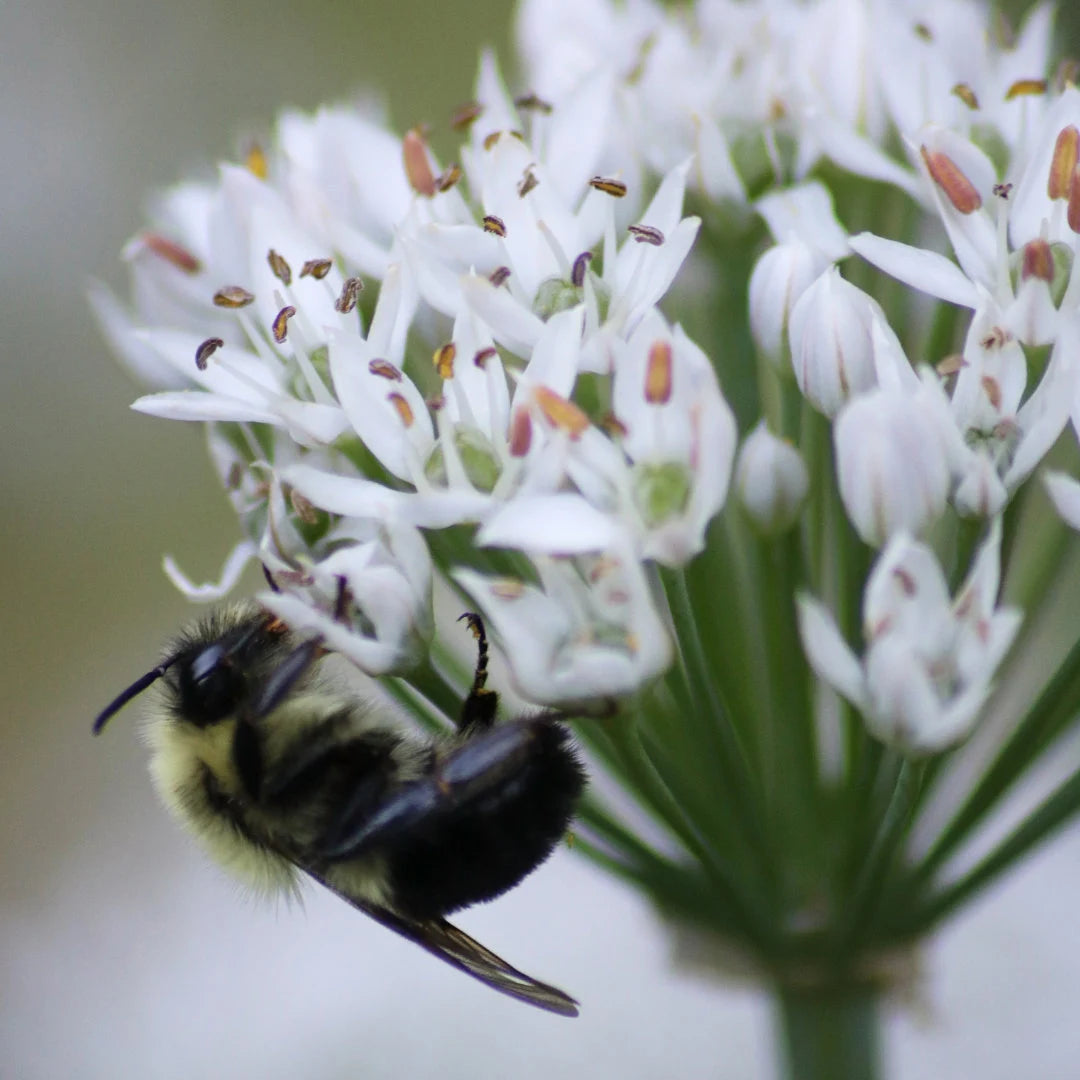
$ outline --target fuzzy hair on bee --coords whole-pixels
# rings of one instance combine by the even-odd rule
[[[487,687],[487,641],[482,619],[471,612],[463,615],[479,644],[475,676],[452,733],[427,739],[399,729],[380,706],[326,686],[318,672],[326,652],[319,638],[302,638],[252,601],[221,607],[185,630],[166,650],[162,661],[119,695],[93,722],[95,735],[128,702],[156,683],[158,692],[145,724],[154,784],[167,809],[222,867],[259,891],[297,893],[306,874],[357,909],[455,967],[514,998],[561,1015],[577,1016],[577,1003],[566,994],[517,970],[444,919],[447,914],[503,894],[544,862],[567,831],[586,779],[561,714],[548,712],[496,722],[497,694]]]

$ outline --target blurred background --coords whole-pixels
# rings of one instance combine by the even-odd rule
[[[214,576],[237,533],[193,428],[141,418],[127,409],[137,390],[107,356],[83,298],[90,275],[123,285],[119,253],[154,190],[236,154],[246,137],[262,135],[283,106],[307,108],[369,88],[384,96],[399,130],[421,120],[441,122],[470,92],[479,47],[491,43],[509,58],[510,7],[500,0],[433,5],[424,0],[188,1],[165,5],[136,0],[18,0],[0,5],[0,329],[0,537],[0,1073],[6,1080],[404,1077],[769,1077],[773,1067],[768,999],[751,985],[683,973],[672,963],[670,940],[645,903],[564,851],[523,887],[460,923],[512,962],[573,992],[584,1004],[580,1020],[564,1022],[501,998],[314,890],[304,910],[258,906],[205,861],[157,807],[129,715],[94,742],[88,728],[97,710],[144,669],[190,610],[159,571],[162,552],[171,551],[196,579]],[[947,930],[922,957],[924,976],[912,1001],[895,1003],[886,1026],[892,1077],[1074,1077],[1080,1055],[1080,830],[1073,828]]]

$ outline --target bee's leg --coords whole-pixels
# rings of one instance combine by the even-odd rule
[[[570,773],[570,783],[581,789],[580,768],[571,750],[566,747],[567,731],[545,716],[508,722],[479,733],[450,753],[429,775],[401,784],[381,796],[377,809],[366,803],[355,812],[345,811],[336,822],[332,822],[320,842],[320,854],[334,860],[353,858],[370,851],[423,836],[430,838],[449,821],[457,819],[479,800],[491,799],[528,768],[550,770],[557,776]]]
[[[298,645],[274,671],[266,681],[258,698],[251,710],[250,719],[257,719],[268,715],[284,700],[310,667],[324,652],[321,638],[312,638]]]
[[[496,692],[486,687],[488,655],[488,645],[484,624],[479,613],[467,612],[460,616],[458,621],[465,620],[478,643],[478,657],[471,689],[463,704],[457,724],[459,731],[469,734],[490,728],[494,722],[499,697]]]
[[[325,653],[323,637],[317,636],[303,642],[293,650],[267,680],[251,714],[252,719],[266,716],[278,706],[307,671],[309,667]],[[350,597],[346,578],[340,574],[337,579],[337,589],[334,611],[335,621],[345,622]]]

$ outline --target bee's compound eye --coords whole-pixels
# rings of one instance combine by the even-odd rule
[[[218,642],[199,652],[186,663],[180,665],[179,692],[180,711],[183,717],[199,727],[211,725],[236,712],[244,692],[245,680],[230,657],[229,651]]]
[[[197,684],[203,684],[215,674],[222,665],[225,657],[225,651],[220,644],[215,643],[195,656],[191,664],[190,673],[192,680]]]

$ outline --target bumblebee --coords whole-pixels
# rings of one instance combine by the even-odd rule
[[[305,873],[368,916],[460,970],[513,998],[561,1015],[577,1016],[577,1003],[565,993],[516,969],[443,918],[449,913],[497,897],[539,867],[566,832],[586,778],[560,714],[547,712],[496,723],[497,694],[486,686],[488,648],[483,622],[474,612],[463,615],[479,644],[472,688],[462,704],[455,731],[429,740],[397,730],[382,708],[322,685],[317,672],[325,651],[319,638],[303,639],[252,601],[222,608],[194,624],[167,648],[163,660],[119,695],[93,722],[96,735],[124,705],[157,682],[162,689],[146,723],[154,784],[167,808],[225,868],[263,891],[297,891]]]

